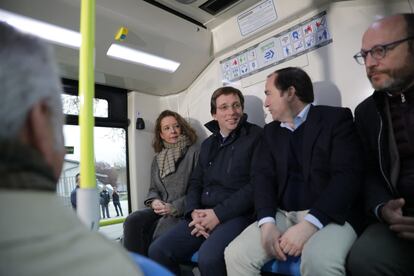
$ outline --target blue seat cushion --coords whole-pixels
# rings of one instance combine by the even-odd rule
[[[268,262],[262,267],[262,271],[265,272],[275,273],[280,274],[296,276],[300,276],[300,257],[292,257],[288,256],[287,260],[284,262],[279,261],[274,259]],[[198,262],[198,251],[193,254],[191,258],[191,262],[196,263]]]
[[[284,261],[279,261],[274,259],[268,262],[262,267],[262,271],[264,272],[268,272],[295,276],[300,276],[300,257],[292,257],[288,256],[287,260],[283,262]]]
[[[154,275],[161,276],[171,276],[175,275],[159,264],[152,260],[136,253],[130,252],[129,253],[129,254],[133,260],[141,270],[143,272],[144,276],[150,276]]]

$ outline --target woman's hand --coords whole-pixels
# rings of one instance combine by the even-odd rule
[[[164,202],[159,199],[154,199],[151,203],[151,207],[155,212],[155,209],[157,209],[161,208],[164,204]]]
[[[152,200],[151,207],[157,215],[167,215],[171,214],[172,210],[172,205],[168,203],[166,203],[158,199]]]

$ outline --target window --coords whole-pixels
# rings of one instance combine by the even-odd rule
[[[111,200],[109,204],[109,214],[111,218],[116,217],[117,213],[112,200],[112,192],[115,186],[119,195],[123,216],[127,216],[130,208],[129,199],[128,151],[127,144],[127,128],[128,124],[127,113],[127,97],[126,90],[99,85],[95,85],[94,114],[95,119],[94,136],[95,165],[97,184],[99,192],[105,186],[111,196]],[[75,176],[80,170],[80,128],[78,124],[79,105],[78,88],[78,82],[64,79],[63,81],[64,93],[62,97],[63,108],[66,115],[66,122],[64,128],[65,146],[71,149],[65,156],[64,165],[57,189],[58,194],[69,208],[71,208],[70,197],[71,191],[75,188],[76,184]]]
[[[80,97],[74,95],[62,94],[63,113],[67,115],[79,115],[80,105]],[[94,117],[108,118],[108,101],[103,99],[99,99],[95,98],[93,104],[93,111]]]

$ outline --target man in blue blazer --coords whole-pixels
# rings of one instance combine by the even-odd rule
[[[363,170],[360,145],[354,127],[351,111],[347,108],[310,105],[314,99],[312,81],[302,69],[290,67],[278,70],[267,78],[265,92],[266,96],[264,104],[269,110],[274,121],[265,126],[263,138],[253,161],[252,182],[255,188],[255,205],[258,222],[253,223],[226,248],[225,255],[228,275],[260,275],[260,268],[269,260],[275,258],[280,261],[285,261],[288,256],[301,256],[301,275],[345,275],[345,260],[348,252],[356,238],[359,223],[357,205]]]

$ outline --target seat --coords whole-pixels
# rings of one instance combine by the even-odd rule
[[[288,256],[287,260],[284,262],[279,261],[274,259],[269,261],[262,267],[261,271],[270,273],[287,275],[296,276],[300,276],[300,257],[292,257]],[[192,263],[198,263],[198,251],[192,255],[191,260]]]
[[[154,261],[150,259],[133,252],[129,252],[129,254],[133,260],[142,271],[144,275],[145,276],[150,276],[154,275],[161,276],[171,276],[175,275],[159,264]]]
[[[262,271],[265,272],[275,273],[279,274],[296,276],[300,276],[300,257],[292,257],[288,256],[287,260],[285,262],[279,261],[274,259],[268,262],[262,267]]]

